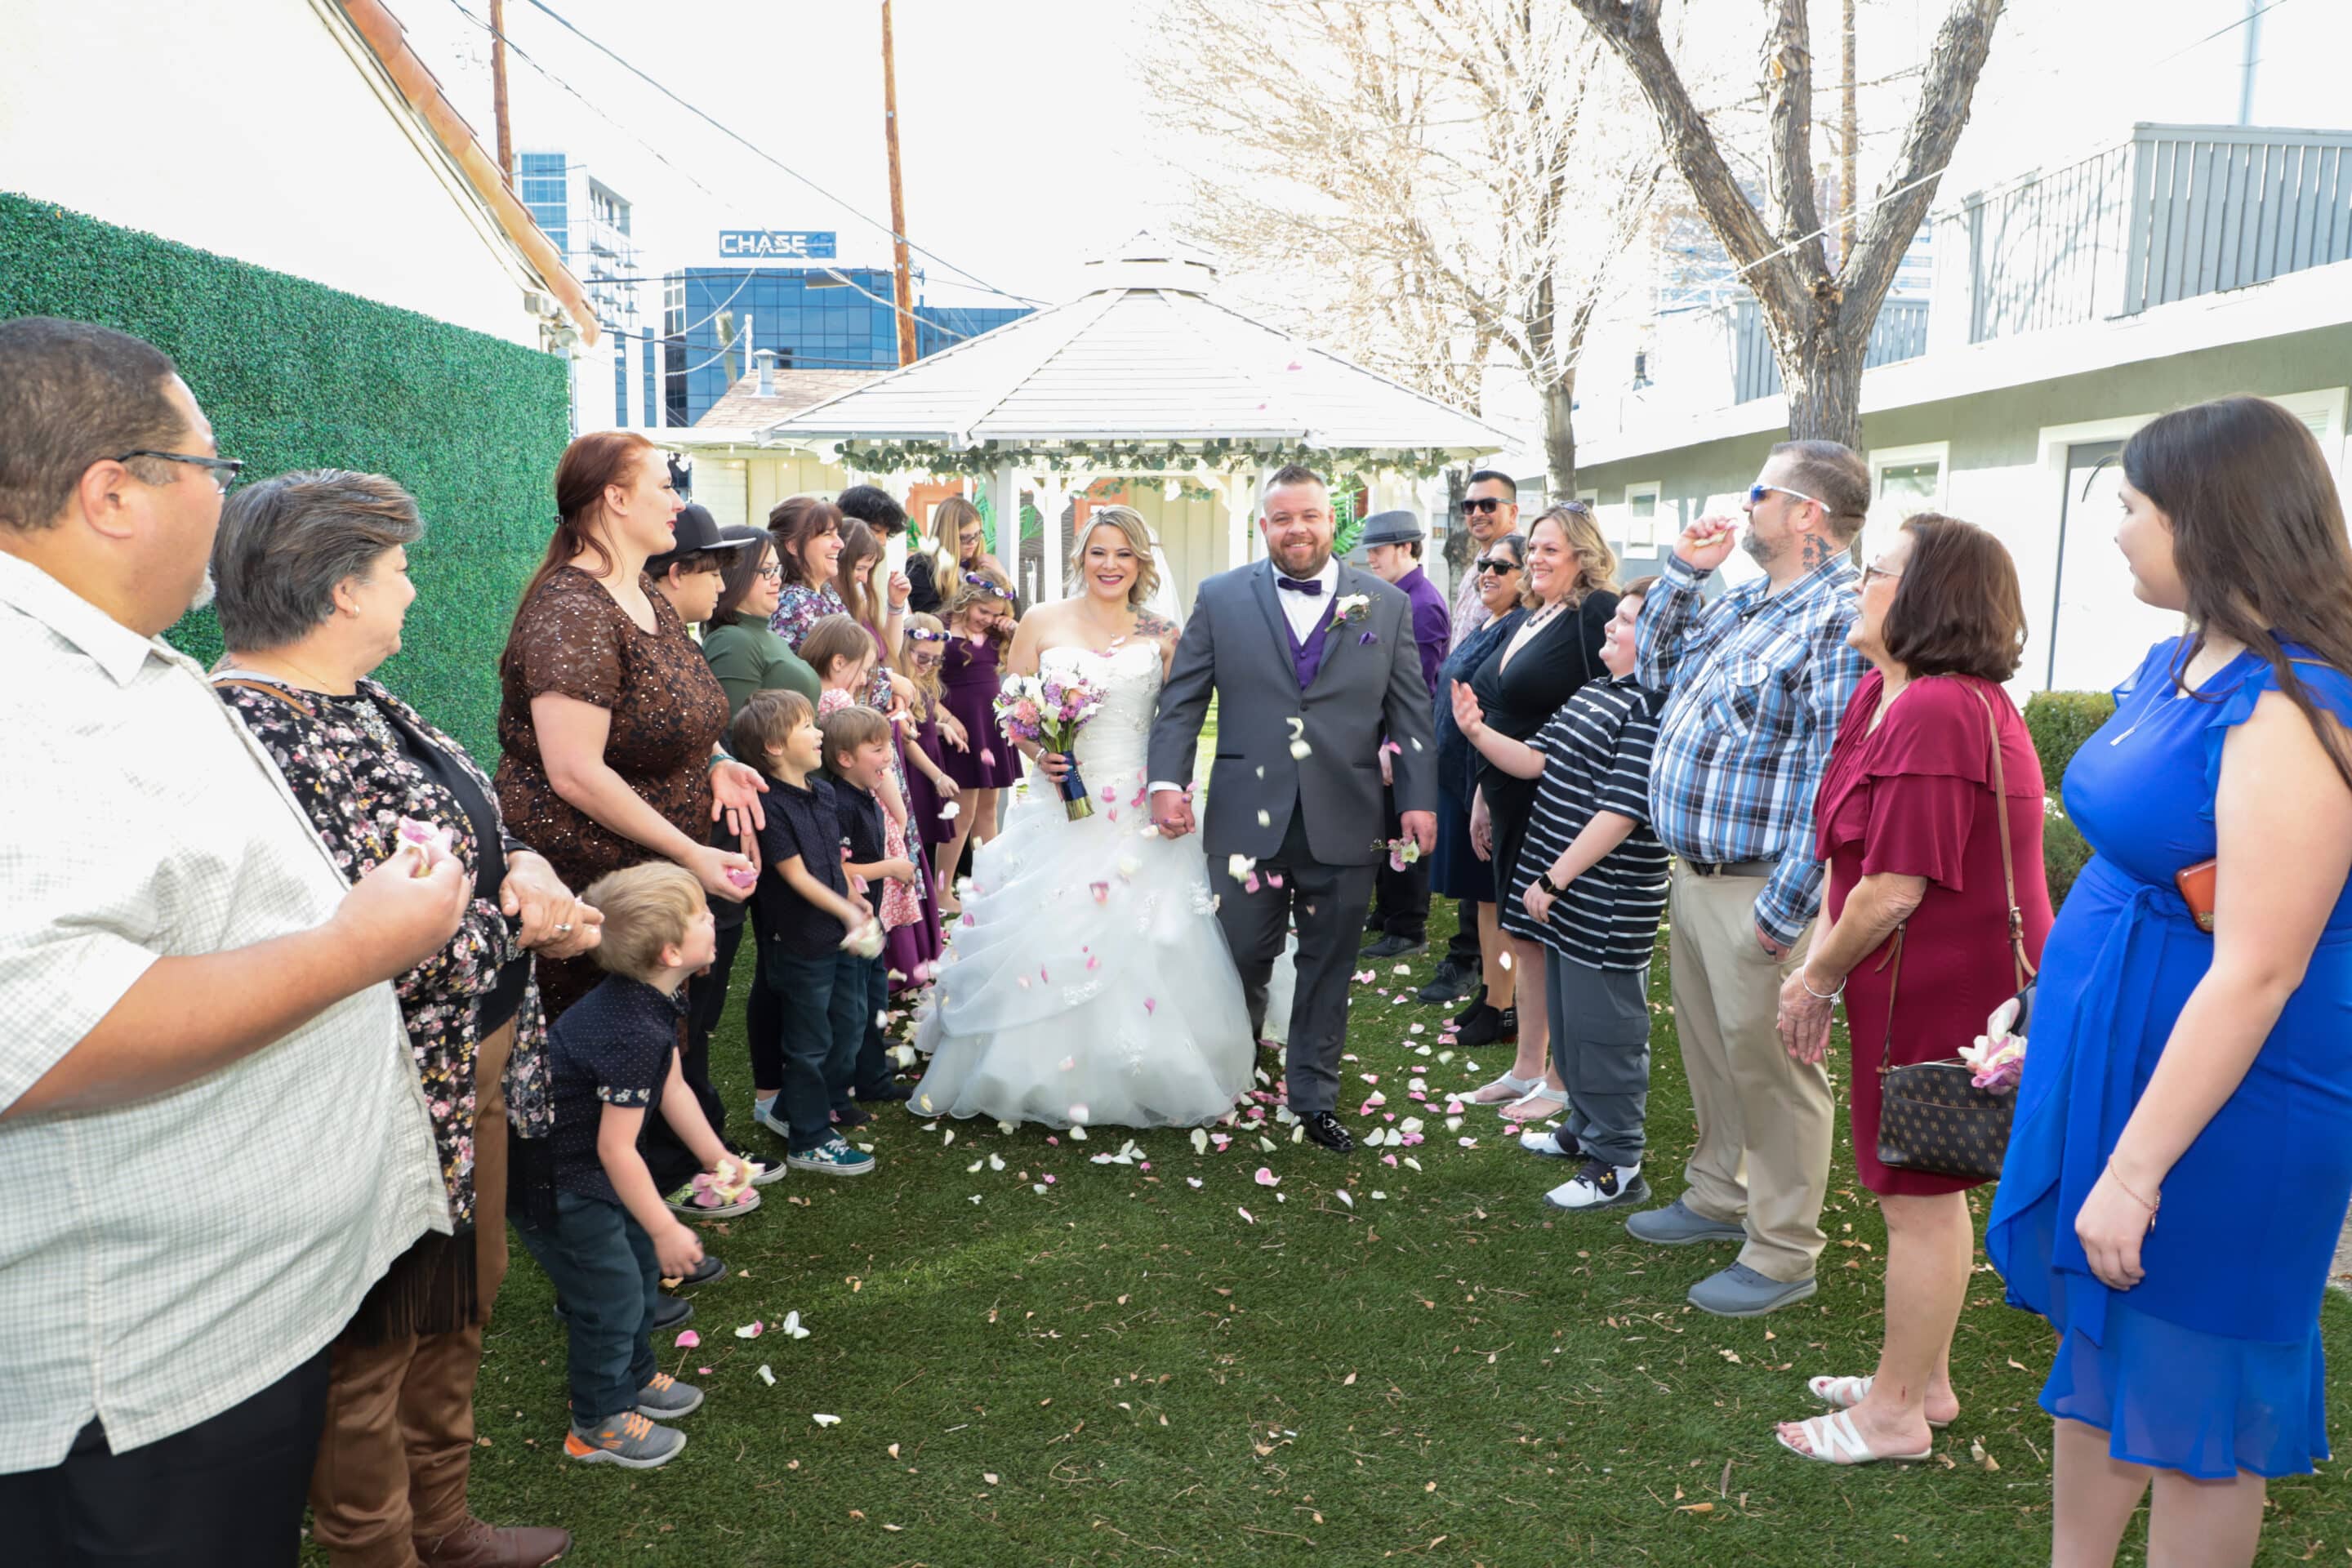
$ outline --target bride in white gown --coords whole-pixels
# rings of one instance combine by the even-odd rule
[[[1238,975],[1216,922],[1207,866],[1197,836],[1171,840],[1149,835],[1145,744],[1179,627],[1144,607],[1157,577],[1143,519],[1127,507],[1097,508],[1077,554],[1082,594],[1032,608],[1021,622],[1007,663],[1008,671],[1085,673],[1108,693],[1075,742],[1075,762],[1093,797],[1093,815],[1073,822],[1049,780],[1064,770],[1065,759],[1032,755],[1032,787],[1010,810],[999,836],[975,852],[972,877],[914,1042],[931,1060],[908,1107],[917,1116],[984,1117],[1051,1125],[1198,1126],[1223,1117],[1250,1086],[1255,1058]]]

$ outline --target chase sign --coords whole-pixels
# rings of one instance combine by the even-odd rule
[[[833,259],[835,255],[836,231],[801,231],[750,229],[730,229],[719,231],[719,253],[723,258],[754,259]]]

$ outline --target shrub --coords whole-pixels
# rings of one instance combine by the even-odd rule
[[[2114,699],[2105,692],[2045,691],[2033,694],[2025,706],[2024,718],[2039,757],[2048,794],[2044,826],[2044,861],[2046,879],[2053,910],[2061,905],[2074,879],[2094,851],[2063,813],[2058,792],[2066,768],[2080,747],[2105,723],[2115,709]]]

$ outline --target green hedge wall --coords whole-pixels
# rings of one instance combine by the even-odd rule
[[[2116,703],[2105,692],[2042,691],[2028,699],[2023,716],[2039,756],[2048,794],[2044,837],[2045,873],[2054,910],[2061,902],[2093,850],[2063,812],[2058,791],[2066,768],[2077,750],[2112,715]]]
[[[486,767],[495,762],[496,664],[517,594],[542,552],[552,523],[551,474],[569,437],[568,367],[555,356],[0,191],[0,318],[42,313],[96,322],[139,335],[172,354],[215,426],[222,453],[245,459],[248,477],[322,466],[389,474],[417,497],[428,533],[411,555],[419,598],[407,617],[404,651],[379,672],[387,684],[465,742]],[[207,663],[220,652],[217,628],[207,612],[186,618],[169,634],[173,642]]]

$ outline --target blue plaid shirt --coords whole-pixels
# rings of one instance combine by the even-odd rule
[[[1658,837],[1672,852],[1686,859],[1717,863],[1777,859],[1778,868],[1756,902],[1756,921],[1784,947],[1794,943],[1818,910],[1822,876],[1815,856],[1814,801],[1841,718],[1865,669],[1864,660],[1843,642],[1856,613],[1855,570],[1843,553],[1776,595],[1763,578],[1748,582],[1707,604],[1700,593],[1704,576],[1673,555],[1645,600],[1637,630],[1637,678],[1645,688],[1671,692],[1662,717],[1650,784],[1652,819]]]

